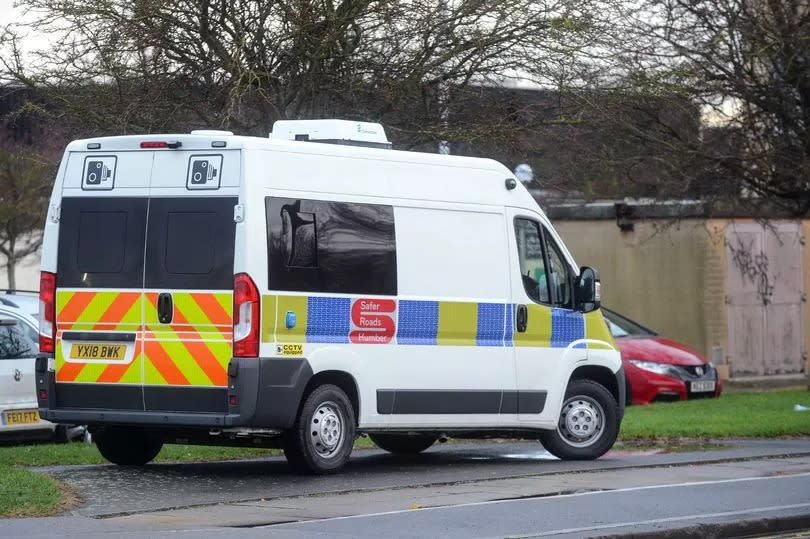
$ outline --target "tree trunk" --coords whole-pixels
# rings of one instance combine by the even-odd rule
[[[9,245],[7,261],[7,272],[8,288],[13,291],[16,290],[16,256],[15,252],[16,244],[15,237],[11,236],[9,239]]]
[[[13,256],[8,258],[7,263],[7,269],[8,287],[11,291],[16,290],[16,277],[15,273],[16,267],[16,261]]]

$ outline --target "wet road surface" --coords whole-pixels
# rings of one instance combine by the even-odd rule
[[[421,486],[458,485],[474,481],[559,474],[574,472],[669,466],[699,461],[714,462],[765,456],[810,454],[810,440],[764,440],[735,443],[728,450],[693,453],[647,454],[613,452],[598,460],[585,462],[559,461],[544,451],[538,442],[495,442],[440,444],[421,455],[410,457],[399,457],[375,450],[357,450],[345,470],[338,475],[309,477],[294,475],[281,457],[247,461],[182,464],[152,464],[142,468],[126,468],[110,465],[39,468],[78,489],[85,497],[85,504],[74,511],[77,515],[97,517],[194,506],[315,495],[363,492]]]

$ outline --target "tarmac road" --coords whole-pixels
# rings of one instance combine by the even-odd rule
[[[381,536],[400,537],[441,537],[445,539],[476,537],[576,537],[620,533],[647,533],[671,526],[699,523],[708,524],[753,517],[804,514],[810,512],[810,473],[781,477],[764,477],[633,488],[518,500],[497,501],[387,513],[378,515],[336,518],[277,525],[270,528],[275,538],[332,537],[376,538]]]
[[[515,442],[439,445],[423,456],[405,459],[372,450],[356,452],[344,474],[324,477],[292,476],[282,459],[220,463],[150,465],[140,470],[109,466],[75,466],[43,469],[81,490],[88,502],[68,516],[0,521],[0,537],[175,537],[486,537],[559,535],[577,537],[670,530],[691,526],[703,526],[693,537],[711,536],[707,530],[730,530],[726,526],[801,518],[810,529],[810,439],[737,441],[729,449],[698,453],[653,454],[613,453],[593,462],[561,462],[552,458],[536,444]]]
[[[536,442],[495,442],[438,444],[423,454],[413,457],[399,457],[376,450],[356,450],[347,468],[339,475],[310,477],[295,476],[281,457],[247,461],[181,464],[152,464],[140,469],[119,467],[112,465],[54,467],[39,469],[71,485],[84,495],[86,504],[75,511],[80,515],[98,517],[189,506],[329,493],[350,492],[452,483],[567,472],[662,466],[699,461],[705,462],[765,456],[810,453],[810,440],[753,440],[734,443],[730,450],[696,453],[677,453],[648,455],[631,452],[612,452],[595,461],[560,461],[549,454]]]

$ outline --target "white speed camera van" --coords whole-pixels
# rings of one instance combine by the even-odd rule
[[[594,269],[578,267],[538,205],[508,169],[493,160],[393,151],[378,124],[327,120],[276,123],[270,138],[235,136],[228,132],[198,130],[189,134],[126,136],[80,140],[69,143],[57,175],[45,227],[41,277],[40,342],[37,387],[41,416],[51,422],[89,424],[100,452],[113,463],[141,466],[154,458],[165,442],[281,447],[295,470],[312,473],[334,472],[347,462],[357,435],[366,434],[382,448],[395,453],[419,453],[442,437],[508,436],[537,439],[553,454],[566,459],[593,459],[605,453],[615,442],[624,410],[625,388],[620,358],[599,309],[599,278]]]

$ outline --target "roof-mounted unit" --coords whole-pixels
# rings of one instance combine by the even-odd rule
[[[326,120],[280,120],[275,122],[269,137],[272,139],[304,141],[386,149],[390,149],[392,145],[388,140],[382,126],[376,123],[348,121],[344,120],[330,119]]]

